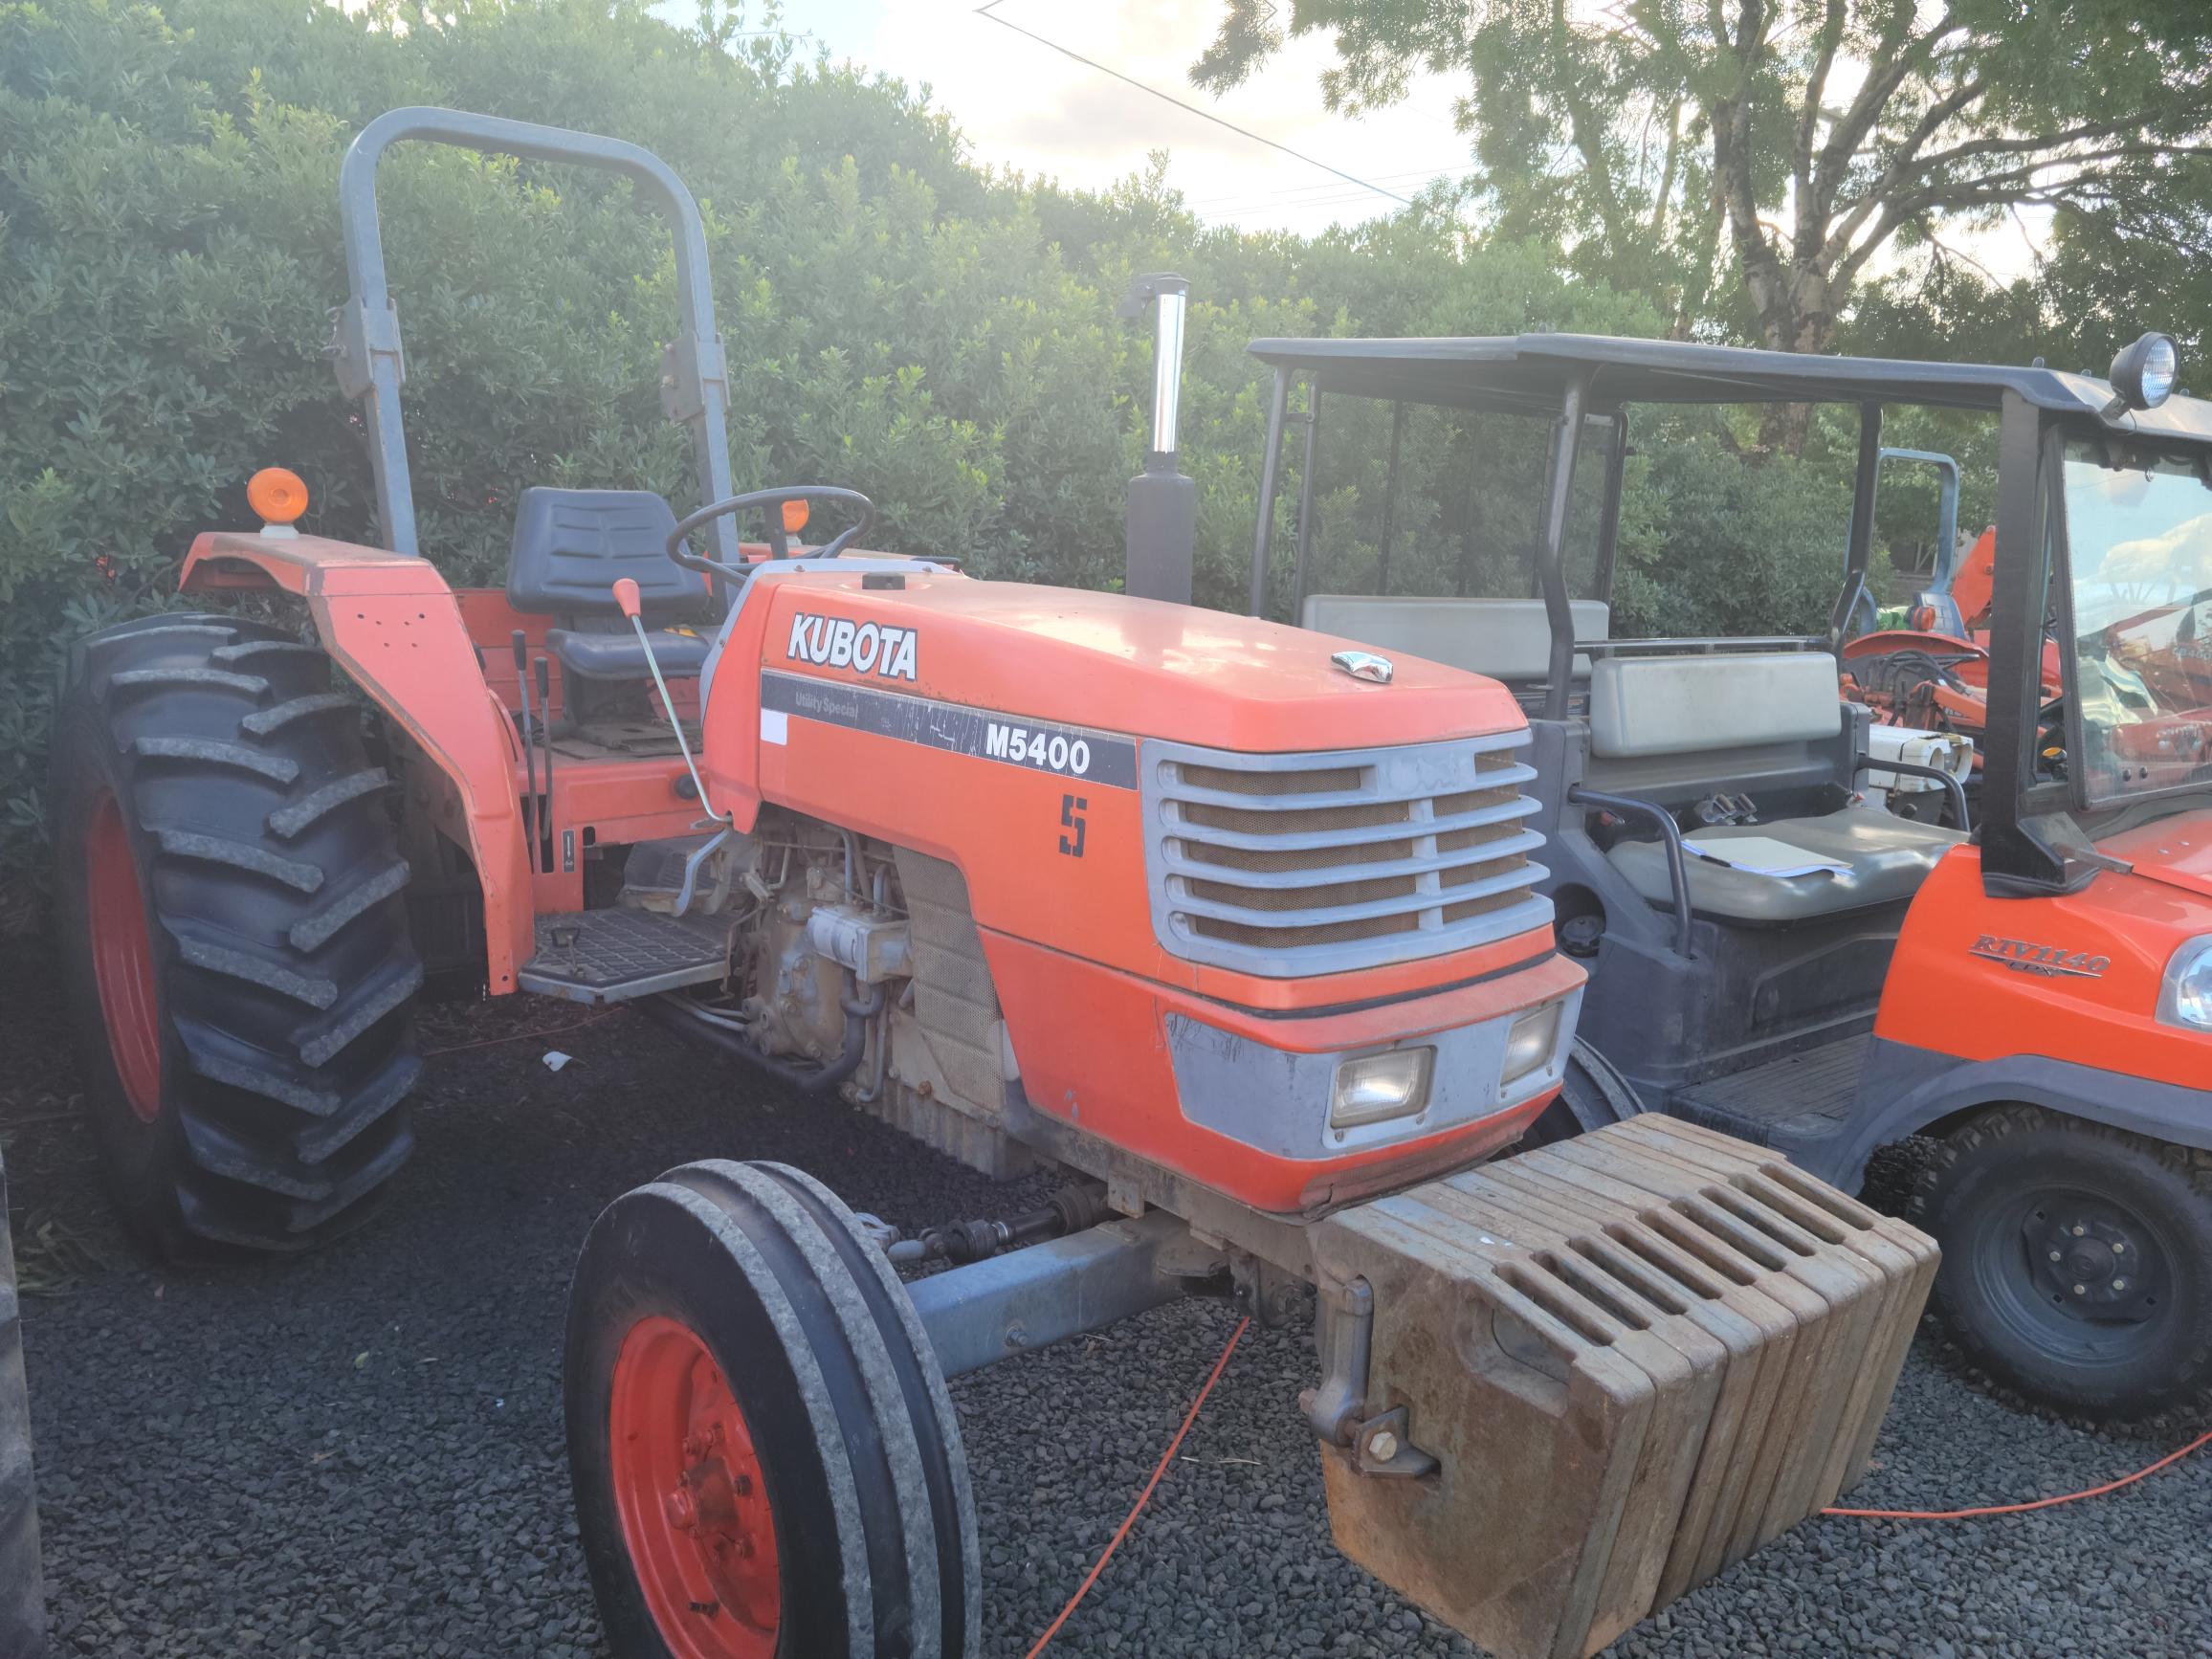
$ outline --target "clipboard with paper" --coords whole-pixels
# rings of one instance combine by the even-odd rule
[[[1779,879],[1817,874],[1840,875],[1849,874],[1849,865],[1813,853],[1773,836],[1736,836],[1701,842],[1694,834],[1685,837],[1683,845],[1687,853],[1728,868]]]

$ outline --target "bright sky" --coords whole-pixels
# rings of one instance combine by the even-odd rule
[[[1399,203],[1179,109],[976,13],[977,0],[789,0],[785,27],[818,39],[831,54],[930,87],[936,103],[954,117],[978,163],[1052,176],[1073,188],[1101,188],[1143,168],[1150,149],[1170,151],[1169,181],[1207,221],[1310,232],[1392,210]],[[1438,176],[1465,172],[1469,150],[1451,122],[1452,84],[1429,77],[1404,103],[1360,121],[1332,116],[1323,107],[1317,77],[1334,56],[1327,39],[1309,37],[1285,50],[1250,82],[1217,100],[1188,85],[1186,73],[1219,29],[1220,0],[1002,0],[998,15],[1129,77],[1402,196]],[[680,21],[693,12],[688,0],[672,0],[660,10]]]
[[[980,164],[1055,177],[1072,188],[1101,188],[1143,168],[1149,150],[1170,153],[1168,181],[1206,222],[1309,232],[1391,211],[1397,201],[1194,116],[977,13],[978,0],[786,0],[783,25],[831,54],[930,88],[936,104],[953,117]],[[1420,77],[1404,101],[1356,120],[1331,114],[1323,106],[1318,77],[1335,59],[1330,38],[1318,33],[1292,42],[1247,83],[1218,100],[1188,85],[1187,71],[1219,30],[1221,0],[1000,0],[997,17],[1398,196],[1468,169],[1469,144],[1452,126],[1452,104],[1464,82],[1439,77]],[[1945,239],[2003,280],[2031,270],[2034,241],[2047,232],[2047,213]],[[655,10],[681,23],[696,16],[696,0],[666,0]],[[1274,0],[1286,18],[1293,0]]]

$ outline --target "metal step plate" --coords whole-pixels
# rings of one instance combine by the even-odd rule
[[[1338,1213],[1313,1228],[1314,1256],[1326,1283],[1367,1282],[1374,1311],[1362,1409],[1404,1416],[1395,1453],[1434,1469],[1414,1478],[1377,1469],[1375,1446],[1322,1445],[1332,1528],[1343,1553],[1501,1659],[1580,1659],[1834,1499],[1862,1473],[1938,1261],[1933,1240],[1847,1199],[1766,1151],[1665,1117],[1650,1114]]]
[[[1851,1116],[1873,1039],[1869,1032],[1818,1045],[1755,1067],[1682,1088],[1675,1093],[1668,1108],[1672,1116],[1761,1144],[1791,1148],[1833,1135]]]
[[[726,918],[697,915],[682,917],[621,906],[542,917],[536,922],[537,953],[518,976],[522,989],[586,1003],[610,1003],[721,979],[726,971],[730,921]]]

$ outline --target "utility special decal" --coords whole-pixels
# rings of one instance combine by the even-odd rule
[[[1136,787],[1136,741],[1116,734],[1014,717],[960,704],[765,669],[761,675],[761,703],[764,723],[771,716],[785,721],[785,737],[769,741],[787,741],[787,719],[796,717],[1107,787]]]
[[[910,681],[917,680],[917,635],[912,629],[801,613],[793,616],[786,655],[791,660]]]
[[[1996,962],[2013,971],[2051,977],[2101,978],[2112,964],[2110,957],[2070,951],[2065,947],[2045,945],[1985,934],[1979,937],[1970,948],[1971,955]]]

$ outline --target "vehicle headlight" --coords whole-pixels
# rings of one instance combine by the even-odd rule
[[[1417,1114],[1427,1107],[1436,1050],[1431,1046],[1397,1050],[1347,1059],[1338,1065],[1333,1088],[1329,1117],[1331,1127],[1341,1130]]]
[[[2192,940],[2180,947],[2171,959],[2163,976],[2157,1016],[2162,1023],[2212,1030],[2212,935]]]
[[[1541,1067],[1548,1061],[1556,1046],[1562,1006],[1560,1001],[1553,1001],[1522,1014],[1509,1030],[1500,1075],[1501,1086],[1509,1086]]]

